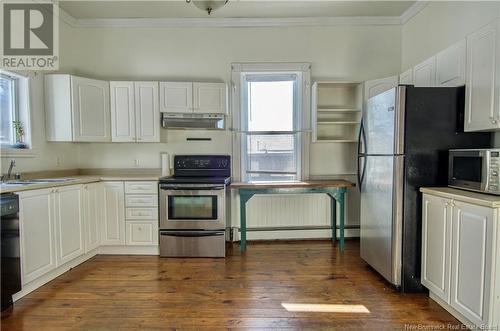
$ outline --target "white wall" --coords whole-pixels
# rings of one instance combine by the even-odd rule
[[[201,80],[229,80],[232,62],[312,62],[312,77],[359,81],[398,73],[400,66],[400,26],[338,26],[331,27],[224,28],[84,28],[74,29],[72,49],[63,51],[61,71],[106,79]],[[185,142],[186,132],[172,132],[168,134],[162,131],[162,144],[80,144],[80,167],[93,167],[124,168],[134,166],[137,157],[140,167],[153,168],[159,167],[159,152],[230,153],[231,133],[189,132],[190,136],[211,136],[215,142]],[[67,47],[61,42],[61,49]]]

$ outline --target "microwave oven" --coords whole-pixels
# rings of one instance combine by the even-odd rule
[[[453,149],[449,151],[448,187],[451,187],[486,193],[500,195],[499,174],[500,149]]]

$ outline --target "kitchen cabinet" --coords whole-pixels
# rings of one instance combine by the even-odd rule
[[[26,284],[39,277],[56,268],[55,237],[55,216],[53,199],[51,189],[45,189],[41,190],[25,191],[19,192],[20,220],[20,248],[22,276],[22,285]]]
[[[109,83],[105,81],[91,79],[65,74],[50,74],[45,76],[45,103],[46,125],[46,137],[48,141],[100,142],[107,142],[111,141],[109,96]]]
[[[126,224],[127,227],[126,230],[127,237],[126,242],[127,245],[158,245],[158,221],[135,221],[127,221]]]
[[[159,214],[158,209],[158,182],[154,181],[149,181],[135,182],[129,181],[125,183],[125,201],[126,245],[133,246],[154,246],[158,245]]]
[[[102,223],[101,240],[101,245],[125,245],[125,216],[124,193],[124,182],[104,182],[104,219]]]
[[[465,85],[465,73],[466,51],[466,42],[465,39],[457,43],[440,52],[436,56],[436,85],[440,87],[452,87]]]
[[[111,120],[112,142],[160,142],[160,121],[158,87],[158,82],[110,82],[111,100]]]
[[[487,326],[494,327],[498,325],[500,316],[500,284],[496,282],[500,259],[498,248],[500,244],[500,227],[499,222],[500,198],[496,201],[487,195],[446,188],[423,189],[422,244],[422,284],[429,289],[431,297],[446,308],[466,325]]]
[[[413,85],[413,68],[411,68],[400,74],[399,79],[399,83],[403,85]]]
[[[413,82],[416,87],[436,87],[436,57],[434,56],[421,63],[416,65],[413,70]]]
[[[56,227],[56,249],[57,265],[59,266],[70,261],[79,256],[83,255],[85,251],[84,243],[83,204],[83,194],[81,185],[67,186],[59,188],[53,190],[54,195],[54,209],[56,213],[55,221]]]
[[[84,201],[85,233],[85,253],[90,251],[99,247],[100,243],[100,239],[101,225],[103,220],[104,202],[104,186],[100,183],[84,184]]]
[[[390,89],[398,85],[398,75],[389,77],[378,79],[367,81],[364,84],[364,96],[363,98],[365,107],[368,99],[372,97]]]
[[[227,85],[223,83],[172,82],[160,82],[160,111],[170,113],[202,113],[227,114]]]
[[[450,286],[449,280],[450,264],[449,262],[451,238],[451,221],[452,216],[451,209],[451,200],[445,198],[429,195],[424,195],[423,200],[422,225],[422,257],[423,261],[421,271],[421,280],[422,284],[442,299],[448,302]]]
[[[493,220],[495,212],[493,209],[456,201],[453,206],[453,221],[451,263],[452,267],[451,288],[451,306],[477,325],[488,325],[490,310],[490,300],[493,295],[491,283],[494,279],[491,275],[492,267],[492,254]]]
[[[464,131],[473,131],[496,130],[500,128],[500,76],[499,72],[500,68],[500,61],[498,61],[500,54],[500,19],[496,19],[467,37],[466,83],[465,112]]]

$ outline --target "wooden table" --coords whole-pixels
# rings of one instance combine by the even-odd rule
[[[240,251],[246,251],[246,204],[250,198],[256,194],[297,194],[320,193],[327,194],[331,199],[331,219],[332,241],[336,241],[336,203],[339,202],[339,230],[340,234],[339,243],[340,252],[344,250],[345,195],[348,187],[355,187],[354,183],[343,180],[325,180],[323,181],[284,182],[248,183],[232,183],[229,189],[234,189],[239,191],[240,199],[240,230],[241,234],[240,243]]]

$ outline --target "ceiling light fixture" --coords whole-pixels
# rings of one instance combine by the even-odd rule
[[[200,9],[200,10],[207,11],[208,15],[210,15],[212,11],[216,10],[222,7],[227,4],[229,0],[186,0],[187,3],[193,3],[196,7]]]

